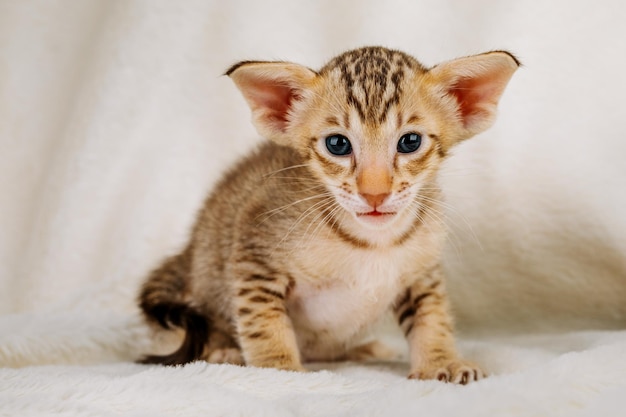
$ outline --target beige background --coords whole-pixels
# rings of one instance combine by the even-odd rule
[[[452,230],[446,261],[454,304],[460,327],[468,331],[551,330],[623,327],[626,310],[626,190],[624,103],[626,84],[623,73],[626,57],[623,1],[592,3],[565,1],[536,2],[464,1],[228,1],[2,1],[0,9],[0,314],[74,311],[132,313],[137,285],[160,258],[179,247],[207,190],[228,164],[260,140],[250,124],[248,108],[228,78],[220,75],[230,64],[243,59],[284,59],[316,67],[344,49],[373,43],[403,49],[430,66],[443,60],[493,49],[507,49],[515,52],[525,65],[514,77],[502,100],[500,117],[493,129],[458,148],[441,178],[451,207],[448,216]]]

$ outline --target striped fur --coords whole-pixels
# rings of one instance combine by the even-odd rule
[[[456,355],[451,319],[439,259],[445,235],[440,192],[436,179],[437,170],[453,145],[487,128],[493,122],[498,99],[519,63],[508,53],[496,52],[454,60],[429,69],[405,53],[374,46],[345,52],[317,71],[289,62],[243,61],[227,71],[248,101],[257,130],[269,139],[232,168],[217,185],[200,211],[187,248],[180,254],[166,260],[145,282],[138,301],[147,318],[163,327],[181,327],[186,333],[180,349],[170,355],[146,357],[148,363],[180,364],[198,359],[304,371],[302,364],[314,360],[361,359],[372,356],[388,356],[389,351],[378,344],[358,345],[370,326],[386,311],[393,310],[410,344],[411,362],[410,377],[467,383],[483,376],[479,368]],[[332,153],[325,139],[337,134],[350,141],[352,151],[343,156]],[[419,147],[409,152],[399,146],[407,134],[420,138]]]

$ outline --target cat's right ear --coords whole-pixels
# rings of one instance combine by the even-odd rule
[[[521,64],[513,55],[505,51],[495,51],[457,59],[436,66],[427,73],[442,90],[444,98],[452,99],[453,106],[461,126],[460,132],[463,140],[483,131],[492,125],[495,119],[498,102],[514,72],[518,69]],[[449,100],[445,105],[450,106]]]
[[[278,143],[287,144],[289,140],[287,133],[294,116],[294,107],[305,98],[306,94],[317,74],[310,69],[300,65],[284,62],[269,62],[245,61],[233,65],[226,73],[235,83],[243,95],[252,111],[252,119],[257,130],[261,135]]]

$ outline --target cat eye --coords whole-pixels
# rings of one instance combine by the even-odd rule
[[[403,135],[399,140],[397,146],[397,151],[401,153],[410,153],[414,152],[419,149],[422,142],[422,137],[420,134],[412,132],[413,133],[408,133]]]
[[[346,137],[342,135],[337,134],[326,137],[326,146],[329,152],[334,155],[340,156],[344,156],[348,155],[352,153],[352,147],[350,141]]]

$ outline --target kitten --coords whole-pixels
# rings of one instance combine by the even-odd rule
[[[166,328],[175,326],[187,331],[181,347],[170,355],[145,357],[147,363],[180,364],[198,359],[302,371],[304,361],[351,359],[386,353],[379,343],[357,346],[371,324],[391,308],[410,345],[410,378],[433,379],[464,383],[482,378],[481,369],[457,355],[440,260],[446,230],[441,220],[441,194],[436,179],[437,170],[455,144],[488,128],[493,123],[499,98],[519,63],[510,53],[497,51],[450,61],[428,69],[406,53],[378,47],[367,47],[345,52],[317,71],[293,63],[244,61],[233,66],[227,71],[252,109],[253,121],[260,134],[269,139],[227,173],[206,201],[199,215],[187,247],[155,269],[142,287],[139,302],[147,318]]]

